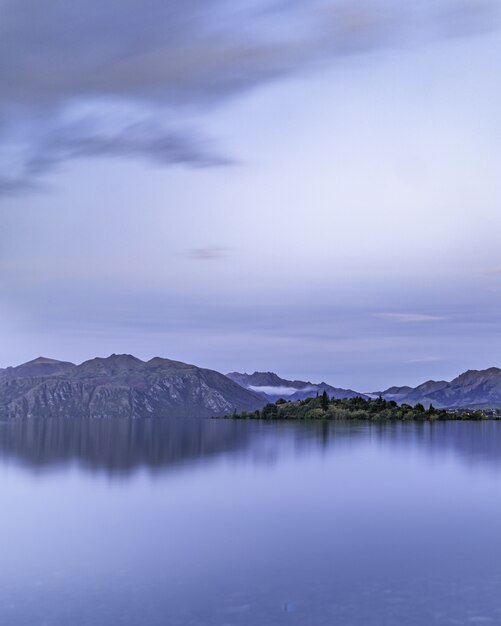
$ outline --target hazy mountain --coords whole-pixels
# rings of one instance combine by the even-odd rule
[[[330,397],[339,398],[348,398],[360,396],[365,397],[365,395],[349,389],[336,388],[324,382],[318,383],[313,383],[306,381],[284,379],[272,372],[256,372],[250,374],[235,372],[227,373],[227,377],[234,381],[246,389],[258,393],[269,401],[273,402],[282,397],[288,400],[300,400],[320,394],[325,390]]]
[[[401,387],[392,387],[380,393],[383,398],[413,405],[419,402],[427,406],[431,404],[438,408],[485,407],[492,407],[501,406],[501,368],[490,368],[485,370],[469,370],[449,382],[445,381],[428,381],[415,388]]]
[[[107,358],[96,358],[85,362],[78,366],[48,359],[39,359],[15,368],[8,368],[0,373],[0,418],[29,417],[205,417],[225,414],[236,410],[253,410],[263,405],[263,398],[254,392],[247,390],[218,372],[167,359],[155,358],[145,362],[130,355],[112,355]]]
[[[394,400],[398,402],[400,401],[400,399],[405,397],[415,389],[409,386],[397,387],[399,386],[393,386],[384,391],[370,393],[370,397],[377,397],[381,395],[384,398],[388,400]]]

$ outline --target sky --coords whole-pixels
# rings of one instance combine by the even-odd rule
[[[101,0],[92,4],[85,0],[0,0],[0,367],[18,364],[41,355],[77,362],[114,353],[132,353],[144,359],[159,355],[223,371],[274,371],[282,375],[366,391],[436,379],[450,379],[465,370],[501,365],[501,115],[501,2],[497,0],[300,0]]]

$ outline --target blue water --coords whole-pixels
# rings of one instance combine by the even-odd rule
[[[412,424],[267,423],[209,420],[128,422],[124,420],[72,421],[32,421],[0,424],[0,625],[5,626],[193,626],[326,625],[357,626],[501,624],[501,426],[500,422]]]

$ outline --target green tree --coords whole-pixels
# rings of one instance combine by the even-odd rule
[[[327,394],[326,390],[324,390],[321,397],[321,407],[323,411],[327,411],[327,410],[329,406],[329,398]]]
[[[264,406],[262,410],[261,415],[263,419],[273,419],[277,417],[278,413],[278,409],[276,405],[277,404],[269,403]]]

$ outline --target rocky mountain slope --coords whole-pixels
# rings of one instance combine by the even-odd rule
[[[288,400],[302,400],[308,397],[313,397],[326,391],[330,398],[337,398],[335,399],[358,397],[356,396],[366,397],[365,395],[349,389],[336,388],[324,382],[320,383],[313,383],[305,381],[295,380],[293,381],[281,378],[276,374],[272,372],[256,372],[250,374],[235,372],[227,373],[227,377],[249,390],[260,394],[269,401],[273,402],[282,397]]]
[[[255,410],[264,404],[262,396],[244,388],[218,372],[167,359],[155,358],[145,362],[130,355],[112,355],[107,358],[95,358],[79,365],[40,358],[20,366],[0,371],[0,418],[36,417],[206,417],[225,414],[237,410]]]
[[[449,382],[445,381],[428,381],[415,388],[404,387],[400,388],[394,387],[379,393],[383,398],[413,405],[419,402],[427,406],[431,404],[437,408],[484,408],[501,406],[501,369],[493,367],[485,370],[469,370]]]

